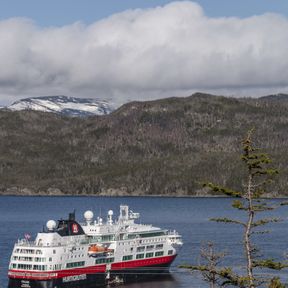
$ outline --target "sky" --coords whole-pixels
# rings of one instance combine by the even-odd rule
[[[17,100],[26,97],[53,95],[110,99],[114,102],[121,104],[131,100],[146,100],[174,96],[187,96],[197,91],[232,96],[257,96],[280,93],[288,93],[288,0],[208,0],[186,1],[144,0],[107,0],[103,1],[89,0],[51,0],[47,1],[31,0],[0,0],[0,105],[8,105]]]

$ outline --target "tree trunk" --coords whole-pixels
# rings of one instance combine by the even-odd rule
[[[249,288],[255,288],[253,272],[253,267],[251,251],[252,251],[250,240],[251,231],[252,225],[254,218],[254,211],[252,201],[252,190],[251,192],[252,186],[252,174],[250,170],[249,173],[248,177],[247,194],[247,199],[249,203],[249,207],[248,212],[249,213],[244,238],[247,263],[247,273],[249,280]]]

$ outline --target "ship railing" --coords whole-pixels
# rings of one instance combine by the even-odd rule
[[[27,246],[31,247],[32,246],[36,246],[36,245],[35,241],[30,241],[26,239],[18,239],[17,245],[20,246]]]
[[[25,247],[29,247],[33,248],[32,247],[36,248],[43,247],[57,247],[66,246],[66,244],[65,243],[61,244],[61,243],[50,245],[38,244],[34,241],[30,241],[25,239],[18,239],[18,243],[17,241],[16,245],[22,247],[22,246]]]
[[[169,230],[167,234],[167,235],[174,236],[180,236],[178,232],[174,230]]]

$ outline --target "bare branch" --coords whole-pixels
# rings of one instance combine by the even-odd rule
[[[246,225],[245,223],[240,221],[227,218],[211,218],[208,220],[216,222],[220,222],[228,224],[238,224],[243,226],[247,226]]]

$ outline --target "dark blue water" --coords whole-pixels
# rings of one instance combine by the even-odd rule
[[[179,255],[171,268],[171,278],[151,282],[131,284],[124,287],[132,288],[152,288],[161,287],[165,288],[186,287],[208,287],[207,283],[203,283],[199,275],[177,268],[178,264],[189,263],[197,264],[199,259],[199,249],[203,241],[213,241],[219,250],[224,250],[229,253],[225,260],[225,264],[233,266],[237,270],[243,267],[243,257],[241,239],[241,227],[235,225],[210,222],[208,218],[219,217],[226,217],[243,219],[243,213],[231,208],[231,199],[221,198],[167,198],[149,197],[145,198],[123,197],[18,197],[4,197],[0,198],[0,209],[1,213],[0,224],[0,287],[7,287],[7,271],[10,255],[15,241],[26,233],[31,234],[33,238],[42,228],[49,219],[56,219],[64,218],[76,208],[76,216],[78,220],[82,220],[83,214],[86,210],[93,210],[95,216],[106,215],[108,210],[114,210],[114,215],[118,215],[119,204],[128,204],[133,211],[141,213],[141,222],[165,228],[177,230],[183,237],[184,245]],[[269,213],[269,216],[280,217],[285,221],[264,227],[269,228],[272,233],[256,236],[255,241],[265,256],[283,260],[288,247],[288,207],[284,206]],[[287,270],[276,273],[288,284]]]

